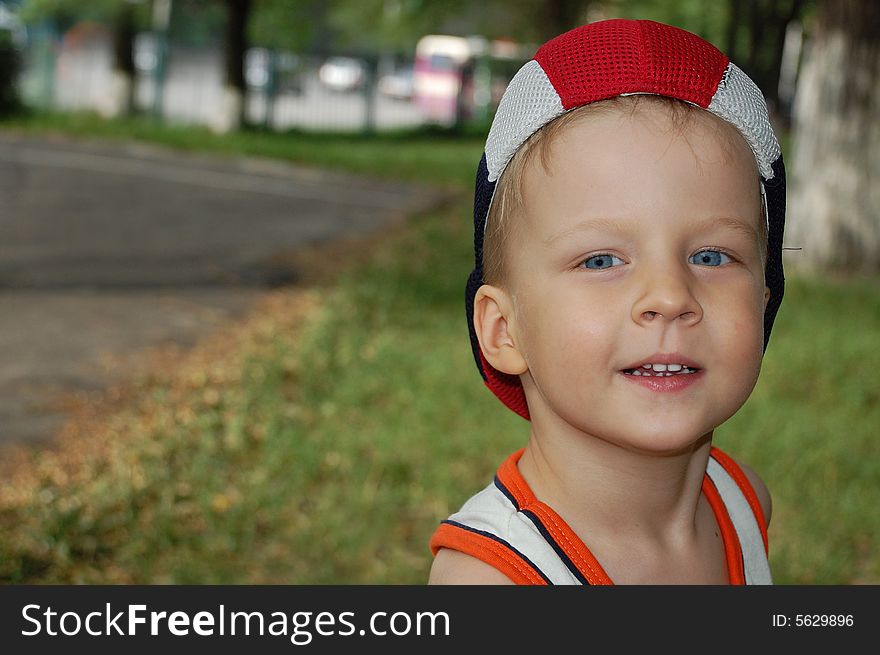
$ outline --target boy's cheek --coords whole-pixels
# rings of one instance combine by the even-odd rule
[[[736,341],[739,345],[738,349],[743,358],[748,358],[755,355],[758,359],[763,351],[763,321],[739,321],[734,324],[734,330],[733,335],[737,337]]]

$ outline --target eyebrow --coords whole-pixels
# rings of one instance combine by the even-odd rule
[[[621,222],[622,221],[600,217],[596,218],[588,219],[580,222],[571,228],[565,230],[549,237],[543,240],[544,245],[549,246],[557,241],[581,231],[588,231],[590,230],[624,234],[628,231]]]
[[[601,217],[583,220],[573,227],[546,238],[543,242],[545,246],[550,246],[559,240],[579,232],[591,230],[627,235],[629,231],[626,221]],[[758,239],[760,235],[755,227],[741,219],[725,216],[709,218],[693,225],[693,231],[707,231],[713,228],[720,227],[734,230],[742,233],[751,238]]]
[[[699,225],[699,229],[706,230],[716,227],[723,227],[740,232],[751,238],[758,240],[760,237],[759,231],[750,222],[732,217],[723,216],[711,218]]]

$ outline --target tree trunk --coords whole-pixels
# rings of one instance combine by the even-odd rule
[[[779,108],[779,79],[787,27],[801,16],[804,4],[802,0],[729,0],[727,14],[726,49],[725,53],[751,77],[762,91],[772,116],[779,118],[788,126],[789,115],[777,116]],[[741,52],[739,48],[739,34],[744,28],[747,38],[747,52]]]
[[[585,2],[581,0],[543,0],[543,15],[541,24],[544,28],[544,40],[552,38],[567,31],[579,26],[582,22]]]
[[[781,65],[785,43],[786,32],[790,24],[802,14],[802,0],[791,0],[785,9],[776,2],[772,3],[769,23],[770,33],[773,38],[769,39],[772,49],[772,54],[768,68],[765,94],[768,101],[777,113],[779,112],[779,86]],[[788,121],[789,116],[783,116],[783,120]]]
[[[762,12],[762,4],[757,0],[749,0],[747,4],[749,31],[749,49],[746,60],[746,69],[755,80],[759,87],[767,94],[761,61],[761,56],[764,43],[764,30],[766,22],[766,12]]]
[[[794,152],[790,198],[785,241],[786,247],[802,247],[802,251],[786,259],[787,263],[803,269],[832,269],[869,272],[880,272],[880,186],[877,179],[880,168],[880,32],[880,4],[872,0],[823,0],[818,7],[812,42],[808,44],[794,103]]]
[[[134,41],[136,32],[135,17],[135,6],[129,2],[120,2],[113,18],[113,38],[114,60],[112,75],[112,90],[108,105],[105,109],[105,114],[112,116],[128,115],[132,112],[134,104],[135,65],[134,60]]]
[[[224,45],[224,64],[225,72],[224,97],[218,122],[214,126],[219,132],[237,129],[245,123],[246,103],[245,56],[247,49],[247,28],[252,6],[252,0],[226,0],[227,16]]]
[[[726,42],[725,54],[733,61],[738,61],[738,56],[737,41],[741,19],[741,14],[742,4],[741,0],[728,0],[727,20],[725,40]]]

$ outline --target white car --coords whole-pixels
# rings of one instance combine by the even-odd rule
[[[411,68],[400,70],[384,76],[380,78],[378,85],[379,90],[384,96],[395,99],[406,100],[412,99],[414,86],[413,85],[413,70]]]
[[[319,68],[318,75],[320,82],[326,87],[335,91],[350,91],[362,88],[366,78],[366,64],[362,60],[349,57],[331,57]]]

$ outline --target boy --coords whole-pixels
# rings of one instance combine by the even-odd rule
[[[784,213],[784,166],[762,96],[751,80],[710,44],[683,30],[649,21],[609,20],[580,27],[546,43],[512,80],[496,114],[478,172],[475,200],[475,266],[467,285],[468,319],[475,359],[488,387],[510,408],[532,422],[529,443],[502,464],[494,481],[439,527],[432,538],[431,584],[738,584],[771,584],[766,552],[770,497],[759,476],[712,446],[712,431],[740,408],[753,389],[783,290],[781,247]]]

